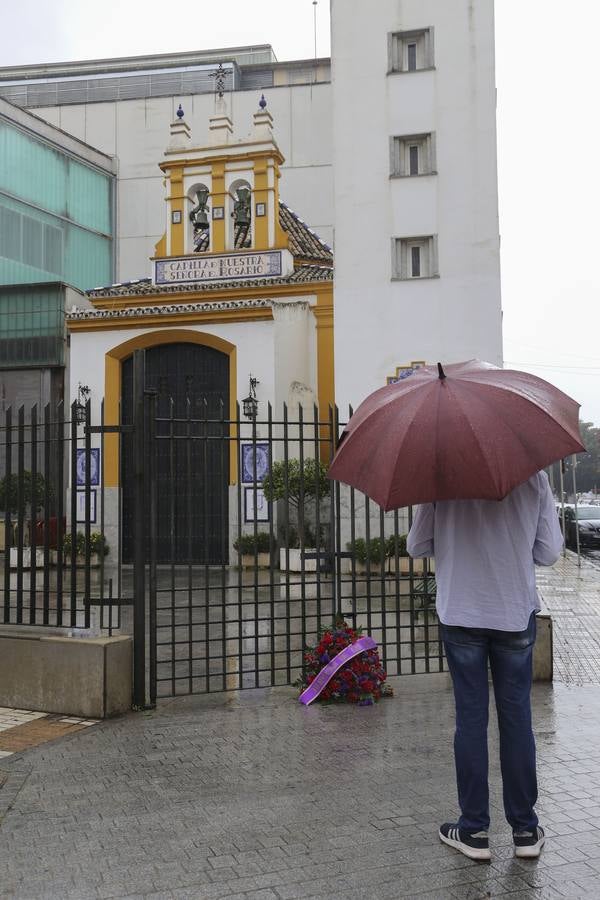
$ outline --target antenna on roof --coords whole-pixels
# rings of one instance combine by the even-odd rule
[[[317,8],[318,0],[312,0],[313,8],[314,32],[314,58],[316,63],[317,57]],[[316,72],[315,77],[316,79]]]

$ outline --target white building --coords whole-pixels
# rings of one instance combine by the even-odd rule
[[[180,103],[198,146],[209,142],[209,119],[215,112],[215,71],[223,64],[228,112],[236,123],[246,122],[248,135],[260,95],[264,92],[277,127],[277,142],[286,161],[283,171],[284,193],[289,208],[297,210],[326,243],[333,242],[333,200],[330,59],[278,63],[270,45],[183,53],[8,68],[0,69],[0,96],[29,109],[41,118],[118,160],[118,183],[116,215],[116,268],[113,279],[120,282],[151,275],[149,255],[164,231],[164,198],[162,177],[156,163],[163,155],[166,134]]]
[[[237,503],[245,453],[258,442],[264,458],[281,459],[288,452],[330,457],[319,443],[320,428],[314,424],[314,404],[329,410],[334,400],[332,251],[279,198],[280,171],[284,160],[276,141],[267,101],[262,99],[250,121],[235,126],[223,98],[209,121],[210,141],[201,145],[193,135],[181,107],[170,129],[170,141],[156,163],[162,175],[163,233],[153,255],[153,278],[90,290],[88,306],[69,312],[71,396],[84,380],[91,394],[91,421],[100,421],[102,400],[105,424],[114,430],[93,445],[103,460],[104,527],[113,546],[119,545],[119,505],[122,510],[123,559],[132,559],[134,526],[133,444],[115,433],[120,423],[132,423],[136,350],[141,352],[140,384],[156,395],[157,422],[167,415],[174,430],[187,415],[190,427],[212,429],[212,438],[190,441],[187,469],[173,439],[172,471],[162,442],[156,443],[157,480],[168,489],[159,498],[158,541],[160,561],[169,560],[170,535],[177,531],[178,554],[183,554],[191,534],[196,561],[218,565],[228,560],[239,522]],[[268,408],[279,422],[286,403],[293,418],[305,412],[308,425],[285,432],[285,451],[279,438],[273,443]],[[178,497],[177,523],[168,524],[171,497]],[[204,515],[184,517],[187,496]],[[240,410],[251,397],[258,407],[240,420]],[[293,436],[298,432],[307,445],[297,452]],[[251,488],[243,491],[245,504]]]
[[[281,196],[325,242],[335,246],[335,399],[341,408],[357,403],[413,362],[449,362],[476,357],[500,364],[502,355],[496,153],[493,0],[376,0],[332,0],[332,59],[278,63],[269,45],[190,53],[0,69],[0,93],[116,159],[118,166],[115,282],[150,276],[150,257],[164,230],[163,178],[156,164],[163,154],[166,130],[181,103],[198,147],[209,143],[209,119],[215,112],[215,72],[222,63],[228,109],[235,124],[250,123],[263,91],[276,124],[276,139],[285,161],[281,167]]]
[[[477,357],[501,365],[502,355],[496,149],[493,0],[376,0],[332,0],[332,107],[335,196],[335,333],[336,399],[342,410],[347,403],[355,404],[413,362],[451,362]]]

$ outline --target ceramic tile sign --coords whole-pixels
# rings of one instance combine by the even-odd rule
[[[155,260],[155,284],[162,284],[255,279],[278,277],[284,275],[282,251],[267,251],[265,252],[241,253],[205,256],[193,256]]]
[[[270,470],[269,459],[269,447],[268,442],[260,442],[256,443],[244,443],[241,445],[242,459],[242,483],[245,484],[261,483],[268,474]]]
[[[261,522],[269,522],[269,507],[268,502],[265,497],[262,488],[256,487],[244,487],[244,519],[245,523]]]
[[[87,453],[84,448],[77,448],[76,467],[76,483],[78,487],[85,487],[86,483],[86,473],[87,465],[86,461]],[[90,480],[89,482],[91,486],[99,486],[100,480],[100,448],[93,448],[89,451],[90,461]]]
[[[86,490],[77,490],[77,523],[86,523]],[[90,515],[89,520],[90,524],[96,524],[96,491],[92,489],[90,492]]]

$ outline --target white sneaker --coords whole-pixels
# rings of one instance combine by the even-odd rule
[[[533,830],[529,831],[513,832],[513,839],[515,847],[515,856],[522,858],[535,858],[539,857],[541,849],[545,842],[545,834],[542,827],[536,826]]]

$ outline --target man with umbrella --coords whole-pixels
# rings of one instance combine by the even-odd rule
[[[458,794],[461,815],[457,823],[442,824],[439,834],[441,840],[474,859],[489,859],[488,831],[489,821],[487,726],[488,722],[488,659],[492,675],[500,736],[500,754],[505,814],[512,829],[516,856],[537,857],[545,839],[534,810],[537,794],[535,745],[531,722],[530,695],[532,680],[532,656],[536,633],[536,614],[540,608],[535,582],[534,564],[548,566],[556,562],[562,549],[562,536],[546,473],[540,471],[501,500],[452,500],[418,506],[406,546],[412,557],[436,557],[437,601],[436,605],[445,651],[454,686],[456,708],[455,757]]]
[[[562,550],[562,536],[547,476],[541,470],[555,460],[583,450],[578,427],[578,404],[548,383],[527,373],[502,370],[485,363],[473,361],[441,368],[425,367],[398,383],[381,389],[366,399],[348,423],[329,475],[361,489],[387,510],[419,503],[406,546],[412,557],[436,557],[437,613],[454,688],[456,711],[455,755],[460,819],[440,826],[439,839],[473,859],[489,860],[488,728],[488,662],[491,670],[500,732],[500,753],[505,814],[512,829],[516,856],[530,858],[538,856],[546,838],[534,810],[537,797],[535,745],[531,723],[532,654],[536,631],[535,614],[540,609],[533,565],[553,565]]]

